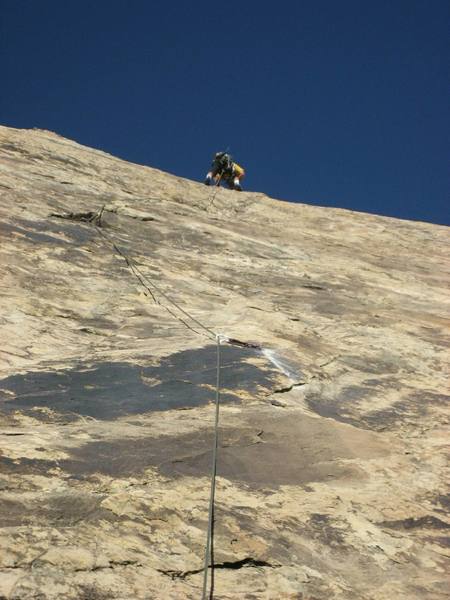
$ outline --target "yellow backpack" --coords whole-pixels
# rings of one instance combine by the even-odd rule
[[[245,174],[245,170],[241,166],[234,162],[233,164],[235,176],[239,178],[239,179],[243,177]]]

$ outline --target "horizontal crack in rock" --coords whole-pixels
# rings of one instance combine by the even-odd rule
[[[255,559],[251,557],[247,557],[243,559],[235,561],[225,561],[221,563],[215,563],[207,568],[237,570],[246,567],[251,567],[255,568],[260,567],[278,568],[279,565],[274,565],[265,561]],[[168,576],[172,579],[181,579],[183,580],[192,575],[202,572],[204,568],[199,569],[183,571],[156,569],[161,573]]]
[[[290,391],[295,387],[302,386],[306,384],[306,382],[302,381],[291,384],[290,386],[289,386],[273,390],[273,392],[271,393],[278,394],[285,393]]]
[[[240,569],[244,567],[267,567],[274,568],[277,566],[262,560],[258,560],[251,557],[247,557],[243,559],[238,561],[226,561],[219,563],[214,564],[214,568],[233,569]]]
[[[91,211],[87,211],[85,212],[80,212],[58,213],[50,213],[49,217],[50,216],[58,218],[80,222],[92,222],[98,218],[98,211],[95,212]]]
[[[133,560],[125,560],[121,561],[110,561],[108,565],[100,566],[102,565],[95,566],[91,569],[74,569],[77,571],[95,571],[109,569],[113,569],[118,566],[133,566],[140,567],[143,565],[137,561]]]
[[[121,211],[119,214],[126,217],[144,222],[154,221],[158,220],[155,217],[147,215],[143,215],[131,214],[124,212]]]
[[[245,342],[232,338],[227,338],[225,343],[242,347],[251,348],[260,350],[262,349],[261,345],[253,342]]]
[[[331,364],[339,358],[341,357],[340,353],[339,355],[335,356],[328,360],[318,365],[319,368],[322,368]]]
[[[326,287],[315,284],[300,284],[300,286],[307,289],[320,290],[325,290],[328,288],[324,288]]]

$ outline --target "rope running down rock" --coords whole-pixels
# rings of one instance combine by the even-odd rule
[[[210,597],[212,597],[213,589],[213,571],[214,567],[213,552],[214,501],[215,497],[218,439],[220,397],[221,341],[228,338],[215,333],[172,300],[167,294],[140,270],[134,260],[128,256],[102,228],[101,219],[104,210],[104,206],[95,216],[92,221],[98,232],[123,258],[139,282],[150,294],[155,303],[161,304],[155,296],[154,289],[185,316],[197,325],[203,330],[202,335],[206,333],[209,338],[214,338],[216,342],[216,351],[217,355],[216,372],[214,438],[212,455],[208,517],[208,522],[204,562],[204,573],[202,595],[202,600],[207,599],[208,568],[211,572],[211,580]],[[162,305],[171,315],[180,321],[193,332],[200,334],[192,326],[166,306]]]

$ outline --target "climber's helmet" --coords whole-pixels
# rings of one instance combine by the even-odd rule
[[[229,154],[225,152],[217,152],[214,157],[214,164],[219,165],[223,168],[229,168],[231,164],[231,158]]]

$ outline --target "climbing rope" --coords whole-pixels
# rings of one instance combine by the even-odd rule
[[[210,592],[210,598],[212,597],[214,582],[214,554],[213,550],[214,534],[214,508],[216,481],[218,438],[220,395],[221,342],[244,347],[262,350],[260,345],[255,343],[242,341],[215,333],[187,311],[180,306],[149,277],[140,270],[135,260],[130,257],[124,250],[117,245],[112,236],[107,233],[102,224],[102,217],[105,210],[104,206],[97,212],[57,214],[52,212],[51,215],[59,218],[72,219],[92,224],[103,239],[109,243],[124,260],[140,284],[150,295],[155,303],[163,307],[176,319],[193,332],[215,340],[217,357],[216,368],[215,412],[214,429],[214,439],[212,453],[211,474],[206,545],[204,561],[204,572],[202,600],[206,600],[208,581],[208,571],[211,575]],[[183,318],[168,306],[159,301],[156,294],[158,294],[174,307],[188,320]],[[218,185],[212,194],[211,205],[218,191]],[[197,331],[187,320],[195,323],[201,331]]]
[[[163,297],[187,318],[203,330],[202,336],[206,333],[208,338],[212,339],[216,339],[216,334],[187,311],[180,306],[168,295],[151,279],[140,270],[136,262],[124,252],[104,230],[101,225],[101,221],[97,219],[94,223],[99,234],[112,245],[115,250],[122,256],[132,272],[141,284],[150,294],[154,302],[162,306],[175,318],[177,319],[193,332],[200,334],[199,332],[167,306],[158,301],[155,295],[155,291]]]
[[[214,189],[211,194],[209,203],[206,210],[209,212],[209,210],[213,205],[214,201],[219,190],[221,181],[224,172],[220,172],[219,177],[214,185]]]
[[[186,317],[202,329],[202,334],[215,339],[216,343],[216,380],[215,403],[214,438],[212,456],[207,532],[204,565],[204,572],[202,600],[206,600],[208,577],[208,569],[211,573],[211,582],[210,591],[212,596],[213,588],[214,567],[213,544],[214,512],[214,507],[216,480],[219,418],[220,397],[221,341],[229,340],[224,336],[215,333],[170,298],[163,290],[141,271],[134,260],[126,254],[102,228],[101,218],[105,209],[104,205],[101,210],[88,220],[94,224],[99,234],[121,255],[132,272],[141,284],[150,294],[155,303],[160,304],[154,293],[155,290]],[[171,315],[180,321],[193,332],[200,334],[194,328],[166,305],[162,305]],[[238,339],[233,341],[239,343]]]
[[[214,436],[211,471],[211,478],[210,495],[208,517],[208,522],[204,566],[202,600],[206,600],[208,576],[208,568],[211,568],[211,583],[213,580],[213,568],[214,564],[213,545],[214,504],[216,480],[217,460],[218,436],[219,417],[220,395],[220,369],[221,363],[220,356],[221,336],[217,334],[216,339],[217,365],[216,366],[216,386],[215,409]],[[211,585],[211,593],[212,591],[212,583]]]

